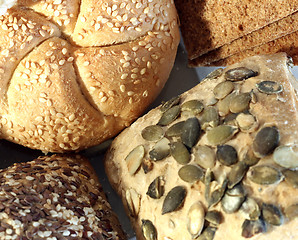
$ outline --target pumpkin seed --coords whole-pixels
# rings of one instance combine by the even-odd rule
[[[230,145],[221,145],[217,146],[216,156],[219,161],[224,165],[229,166],[235,164],[237,161],[238,163],[238,155],[236,149]]]
[[[173,107],[169,109],[164,112],[163,113],[158,123],[158,125],[163,126],[165,126],[171,123],[177,118],[180,113],[180,107],[179,105],[177,106],[173,106]]]
[[[297,171],[286,169],[284,170],[282,171],[284,172],[282,172],[285,177],[285,180],[291,184],[294,188],[298,188],[298,171],[296,170]]]
[[[285,211],[285,216],[290,220],[292,220],[298,217],[298,204],[293,204],[295,205],[292,205],[286,208]]]
[[[191,101],[184,102],[181,106],[181,111],[189,111],[193,113],[195,115],[196,115],[203,111],[204,107],[203,103],[201,101],[197,100],[189,100]]]
[[[236,121],[238,125],[241,130],[241,131],[246,132],[250,131],[255,130],[257,126],[257,122],[254,116],[250,114],[241,113],[236,117]]]
[[[224,69],[223,68],[219,68],[215,70],[208,74],[202,81],[205,80],[209,79],[210,80],[215,79],[221,76],[223,72]]]
[[[142,167],[145,174],[146,174],[152,170],[154,165],[152,161],[152,160],[145,158],[142,163]]]
[[[259,217],[261,213],[260,209],[258,204],[253,198],[247,197],[245,201],[243,203],[240,209],[240,210],[242,214],[246,219],[253,220],[257,220]]]
[[[221,144],[223,144],[229,140],[238,132],[238,128],[237,128],[233,126],[225,125],[221,125],[216,127],[211,129],[212,130],[207,131],[207,139],[210,144],[214,146]]]
[[[152,125],[148,126],[142,130],[141,134],[144,139],[148,141],[157,141],[161,139],[164,135],[164,131],[160,126],[156,125]]]
[[[206,103],[206,106],[211,106],[215,105],[218,101],[219,100],[214,97],[212,97],[208,99]]]
[[[166,130],[166,133],[165,133],[167,137],[180,137],[182,133],[183,126],[185,122],[186,121],[180,121],[182,122],[178,122],[174,124]]]
[[[247,220],[247,219],[243,222],[242,227],[242,237],[246,238],[250,238],[257,234],[262,233],[267,231],[266,225],[264,221],[260,219],[254,220]]]
[[[248,169],[248,166],[242,161],[240,161],[234,166],[233,167],[229,173],[228,176],[229,183],[228,184],[228,188],[232,188],[242,180]]]
[[[274,127],[265,127],[260,130],[255,137],[253,143],[253,148],[254,152],[257,157],[262,157],[271,154],[278,145],[279,144],[280,136],[279,132],[277,128],[273,126]]]
[[[258,74],[258,73],[252,70],[245,67],[236,67],[238,68],[231,69],[225,72],[225,78],[226,80],[235,81],[245,80],[246,79],[257,76]]]
[[[180,142],[175,142],[170,144],[170,153],[173,158],[180,164],[186,165],[185,164],[189,163],[190,159],[190,154],[188,150],[184,144]]]
[[[249,149],[245,154],[243,158],[243,161],[246,165],[251,166],[252,166],[258,163],[260,159],[261,158],[256,157],[253,152],[252,149]]]
[[[127,205],[130,213],[132,217],[136,217],[139,213],[140,207],[141,195],[137,193],[134,189],[128,189],[125,194]]]
[[[223,211],[230,214],[236,212],[241,206],[245,199],[245,192],[241,184],[239,184],[230,189],[228,189],[224,195],[221,201],[221,204]]]
[[[274,150],[273,157],[274,161],[279,165],[286,168],[290,168],[294,169],[298,168],[298,152],[296,147],[296,151],[294,151],[293,146],[279,146]]]
[[[199,180],[203,180],[204,174],[204,173],[202,169],[194,165],[188,165],[181,167],[178,172],[179,177],[184,181],[187,182],[191,183],[195,182]]]
[[[236,119],[236,117],[239,115],[236,113],[229,113],[223,120],[223,124],[228,125],[230,125],[237,126]]]
[[[197,118],[195,117],[194,117],[186,120],[183,126],[182,130],[181,139],[184,144],[185,145],[190,148],[192,148],[197,142],[199,138],[201,133],[201,129],[200,124]]]
[[[186,196],[186,189],[182,186],[176,186],[168,192],[163,203],[162,210],[162,214],[164,214],[178,210],[183,204]]]
[[[251,96],[250,93],[242,93],[238,95],[237,95],[232,98],[231,97],[229,108],[232,113],[239,113],[244,111],[248,109],[249,108],[249,104],[251,100]]]
[[[125,160],[127,165],[128,171],[131,174],[129,175],[134,175],[137,171],[139,168],[141,164],[145,153],[145,149],[144,149],[143,145],[140,145],[135,148],[126,156]]]
[[[204,181],[205,187],[205,191],[204,196],[205,194],[205,199],[208,201],[210,197],[211,186],[211,182],[213,177],[213,174],[210,168],[209,167],[206,171]]]
[[[167,101],[163,103],[162,104],[160,108],[161,113],[162,112],[165,112],[174,106],[179,104],[180,100],[180,96],[175,96],[177,97],[174,97]]]
[[[210,199],[206,200],[208,201],[208,208],[210,208],[214,206],[221,201],[224,195],[228,182],[227,178],[226,180],[225,178],[221,186],[217,189],[212,192],[210,196]]]
[[[269,224],[277,226],[282,225],[283,221],[283,215],[279,207],[276,206],[272,204],[267,204],[263,203],[262,206],[262,215],[265,222],[269,223]]]
[[[223,82],[222,82],[216,85],[213,91],[213,94],[216,96],[214,97],[218,99],[222,99],[224,98],[234,90],[234,84],[230,81],[225,81]]]
[[[272,184],[280,182],[283,178],[282,174],[276,169],[270,166],[263,165],[259,165],[254,167],[249,170],[248,175],[249,179],[257,184],[266,185]]]
[[[204,219],[205,211],[201,202],[198,201],[191,206],[187,214],[187,227],[189,232],[192,236],[192,238],[196,238],[201,232],[204,226]]]
[[[195,163],[199,165],[205,169],[212,168],[215,166],[215,153],[213,149],[207,146],[203,146],[199,145],[200,146],[196,146],[193,150],[194,160]]]
[[[214,107],[207,107],[204,111],[202,115],[200,120],[202,127],[203,130],[205,130],[209,127],[213,127],[211,128],[218,126],[219,122],[219,117],[217,109]]]
[[[141,225],[143,235],[146,240],[157,240],[157,231],[155,227],[151,221],[149,220],[142,220],[142,227]]]
[[[157,161],[161,160],[165,158],[169,155],[170,151],[170,145],[169,147],[170,141],[166,138],[162,138],[161,140],[157,142],[153,148],[149,153],[149,156],[151,160]]]
[[[275,94],[279,93],[283,91],[283,86],[280,84],[274,81],[263,81],[256,84],[256,87],[260,92],[268,94]]]
[[[164,193],[164,181],[162,177],[160,176],[156,178],[155,179],[150,185],[149,184],[148,190],[146,194],[152,198],[154,199],[158,199],[162,197]]]
[[[206,213],[205,220],[209,222],[211,226],[217,227],[222,221],[223,218],[221,213],[219,211],[213,210],[211,211],[209,211]]]
[[[197,238],[195,239],[198,240],[213,240],[217,229],[218,228],[212,227],[208,226],[210,227],[205,228],[201,235]]]
[[[233,92],[232,93],[228,95],[224,98],[219,101],[218,100],[217,107],[218,111],[220,116],[225,116],[229,114],[230,112],[230,103],[232,99],[237,95],[235,94],[237,93]]]

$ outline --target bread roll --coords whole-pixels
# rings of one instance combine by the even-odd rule
[[[161,1],[132,1],[64,0],[60,1],[52,0],[19,0],[18,5],[8,10],[6,14],[0,17],[0,122],[1,132],[0,137],[28,147],[46,152],[62,152],[80,150],[100,143],[116,134],[139,116],[158,95],[165,83],[173,66],[179,41],[176,9],[172,0]]]
[[[248,238],[255,240],[282,239],[291,240],[298,238],[297,225],[298,191],[297,187],[298,149],[298,124],[297,97],[298,83],[289,70],[289,60],[284,52],[274,55],[254,56],[224,69],[218,69],[199,84],[177,98],[172,99],[140,118],[115,139],[106,155],[105,164],[107,174],[111,183],[121,197],[136,231],[137,239],[175,240],[179,239],[190,240],[215,239],[242,240]]]
[[[54,155],[50,157],[41,157],[30,162],[16,164],[6,169],[0,169],[0,239],[54,239],[113,239],[121,240],[126,239],[116,216],[113,212],[99,183],[94,171],[88,161],[78,156],[64,156]]]

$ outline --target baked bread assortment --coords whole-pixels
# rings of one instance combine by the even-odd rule
[[[164,103],[139,119],[116,137],[106,155],[105,166],[110,182],[120,196],[134,226],[138,240],[144,239],[149,240],[203,239],[214,240],[222,239],[239,240],[249,238],[256,240],[281,239],[298,239],[297,225],[298,221],[298,187],[297,183],[298,155],[298,95],[298,82],[290,72],[289,67],[292,63],[285,53],[251,57],[224,69],[220,68],[208,76],[199,84],[187,92]]]
[[[6,169],[0,170],[0,239],[66,239],[124,240],[126,237],[123,232],[116,216],[113,212],[104,194],[93,169],[87,160],[78,156],[64,156],[55,155],[48,157],[41,157],[30,162],[16,164]]]
[[[28,147],[46,152],[62,152],[79,150],[96,145],[116,134],[139,116],[158,95],[165,83],[173,66],[179,41],[179,34],[176,9],[172,0],[161,1],[151,0],[140,1],[126,0],[122,1],[72,0],[19,0],[18,5],[8,10],[6,14],[0,17],[0,122],[1,132],[0,137]]]
[[[293,59],[295,65],[298,65],[296,58],[298,54],[297,38],[292,41],[284,38],[297,32],[297,20],[298,0],[290,1],[285,0],[279,1],[274,0],[232,1],[231,0],[220,2],[214,0],[200,1],[191,0],[186,2],[181,0],[175,0],[181,24],[181,30],[188,55],[189,61],[189,65],[194,67],[201,66],[215,66],[220,64],[229,65],[238,62],[246,57],[254,55],[281,52],[287,52]],[[278,41],[278,46],[272,47],[272,41]],[[267,43],[271,47],[264,48]],[[238,58],[233,56],[238,54]]]

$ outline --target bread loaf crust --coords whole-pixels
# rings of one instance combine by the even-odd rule
[[[178,175],[178,171],[184,166],[175,161],[171,155],[160,161],[151,161],[154,167],[145,174],[142,166],[133,174],[128,173],[127,156],[136,146],[143,145],[145,150],[143,161],[150,159],[149,154],[156,142],[148,142],[142,137],[141,133],[146,126],[158,124],[161,114],[160,107],[151,111],[143,117],[139,119],[114,140],[106,156],[105,164],[107,174],[111,183],[121,197],[136,231],[137,239],[145,239],[142,232],[142,220],[150,220],[156,230],[157,239],[192,239],[189,229],[190,208],[198,202],[203,206],[203,219],[207,212],[209,202],[206,198],[206,180],[202,179],[190,183],[183,181]],[[251,150],[256,134],[265,127],[275,126],[280,132],[279,146],[293,146],[297,155],[297,136],[298,132],[297,119],[297,81],[288,70],[286,54],[280,53],[275,55],[263,56],[254,56],[225,69],[221,76],[206,80],[180,96],[180,106],[187,101],[196,99],[203,103],[204,107],[214,104],[213,90],[220,83],[224,81],[224,76],[227,71],[238,67],[246,67],[258,73],[258,75],[239,82],[239,87],[234,89],[240,93],[253,91],[255,99],[250,103],[249,112],[257,119],[257,125],[248,132],[240,130],[234,137],[224,143],[235,148],[239,157],[238,161],[244,161],[245,154]],[[251,239],[263,240],[268,239],[297,239],[297,215],[291,220],[284,215],[286,210],[289,206],[298,204],[297,189],[285,179],[278,183],[266,185],[257,184],[248,176],[255,167],[267,165],[284,172],[284,168],[275,163],[272,153],[260,159],[256,165],[250,166],[247,174],[242,181],[247,197],[253,198],[261,208],[262,203],[275,205],[283,212],[284,217],[282,226],[275,226],[267,224],[267,231],[261,229],[259,234],[253,233]],[[246,239],[247,232],[243,233],[242,228],[245,217],[240,210],[233,213],[227,213],[223,210],[221,202],[208,209],[219,211],[222,217],[222,221],[218,226],[213,239]],[[162,206],[168,193],[176,186],[183,186],[186,190],[186,196],[180,207],[170,213],[162,214]],[[271,80],[282,84],[283,88],[281,95],[267,95],[256,90],[255,84],[264,80]],[[219,189],[224,180],[229,174],[230,167],[223,165],[216,159],[215,164],[211,169],[219,184],[215,189]],[[158,177],[162,177],[164,186],[164,194],[158,199],[151,198],[148,194],[148,186]],[[194,154],[197,146],[206,146],[216,151],[217,146],[210,144],[205,132],[211,130],[207,128],[207,130],[203,130],[197,144],[190,152],[191,156],[189,165],[198,165]],[[200,120],[202,126],[201,117],[204,111],[197,115],[185,112],[169,126],[195,116]],[[180,140],[177,138],[169,138],[171,142]],[[202,221],[202,215],[197,215],[196,219]],[[208,171],[204,168],[204,175]],[[204,224],[208,225],[206,218]]]
[[[0,73],[1,137],[28,147],[49,152],[64,152],[84,149],[98,144],[115,135],[139,116],[158,95],[165,83],[173,66],[179,41],[179,35],[176,12],[173,1],[145,1],[141,3],[132,1],[112,2],[87,0],[83,1],[62,0],[58,5],[54,0],[46,1],[20,0],[17,6],[9,10],[7,14],[0,16]]]

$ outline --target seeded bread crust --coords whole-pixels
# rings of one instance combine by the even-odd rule
[[[27,0],[19,0],[17,6],[8,10],[7,14],[0,16],[0,124],[1,132],[0,137],[28,147],[46,152],[64,152],[84,149],[98,144],[115,135],[139,116],[157,96],[167,80],[175,59],[179,38],[176,9],[172,0],[160,1],[145,1],[139,2],[127,0],[121,2],[88,0],[80,1],[64,0],[60,1],[50,0],[43,1]]]
[[[139,119],[115,139],[106,155],[105,164],[107,174],[112,185],[121,197],[135,229],[138,240],[145,239],[142,232],[142,222],[146,234],[157,232],[157,240],[193,239],[189,231],[190,208],[197,203],[203,207],[203,214],[200,210],[194,213],[193,229],[197,229],[203,222],[204,228],[208,225],[208,221],[204,220],[210,199],[206,200],[206,178],[191,183],[183,181],[177,173],[182,166],[171,155],[160,161],[149,160],[153,164],[153,168],[147,168],[146,175],[142,166],[150,157],[149,153],[153,148],[156,142],[148,142],[142,137],[141,133],[145,127],[157,124],[162,114],[159,107]],[[258,75],[242,81],[234,82],[236,93],[250,92],[253,88],[254,96],[249,105],[249,112],[255,117],[257,124],[248,132],[239,130],[234,137],[224,143],[233,146],[236,150],[240,161],[244,161],[245,154],[251,150],[256,134],[265,127],[275,126],[280,133],[279,145],[293,146],[297,158],[298,120],[298,99],[297,95],[298,83],[288,69],[288,60],[286,54],[280,53],[275,55],[261,56],[254,56],[232,66],[227,67],[219,77],[208,78],[192,89],[180,96],[180,104],[192,100],[199,100],[203,103],[205,108],[211,105],[218,106],[214,100],[213,90],[218,84],[224,81],[225,72],[236,67],[246,67],[258,73]],[[205,238],[202,236],[195,239],[218,239],[245,240],[245,236],[255,240],[282,239],[293,240],[298,238],[297,228],[298,220],[296,212],[293,219],[285,213],[289,206],[296,205],[296,211],[298,202],[298,190],[287,179],[283,179],[278,183],[263,185],[254,182],[247,173],[241,181],[246,191],[246,196],[254,199],[261,208],[262,203],[271,204],[278,207],[284,215],[281,226],[276,226],[266,223],[267,231],[263,225],[250,236],[252,229],[248,229],[242,237],[242,228],[245,218],[241,210],[229,214],[223,211],[221,203],[216,204],[209,209],[219,211],[222,217],[221,223],[217,227],[214,237]],[[179,207],[171,212],[162,214],[162,206],[168,193],[176,186],[183,186],[186,190],[186,196]],[[212,183],[211,191],[220,188],[220,184],[229,174],[234,165],[227,167],[217,160],[212,170],[216,181]],[[265,94],[258,91],[255,84],[264,80],[275,81],[283,85],[283,92],[276,94]],[[158,199],[154,199],[147,195],[148,187],[156,178],[161,176],[164,182],[164,194]],[[200,138],[191,153],[190,164],[196,166],[195,148],[200,145],[207,146],[215,152],[217,146],[211,145],[205,133],[212,130],[210,125],[210,129],[202,130]],[[274,162],[272,152],[260,159],[256,165],[248,167],[251,174],[253,167],[264,166],[270,166],[281,171],[285,169]],[[130,166],[126,161],[128,154],[139,145],[143,145],[145,152],[142,161],[139,165],[130,158]],[[195,116],[192,114],[184,111],[171,125]],[[137,169],[135,173],[131,174],[132,165]],[[196,116],[202,122],[202,113]],[[227,121],[226,115],[221,113],[222,117]],[[232,119],[229,124],[235,126]],[[170,142],[179,140],[174,140],[170,138]],[[262,223],[264,216],[260,218]],[[165,131],[168,127],[163,127]],[[207,170],[203,170],[206,175]]]
[[[100,239],[113,239],[121,240],[126,239],[116,216],[113,212],[99,183],[96,175],[89,162],[85,159],[79,156],[64,156],[54,155],[50,157],[41,157],[30,162],[16,164],[6,169],[0,170],[0,239]]]

